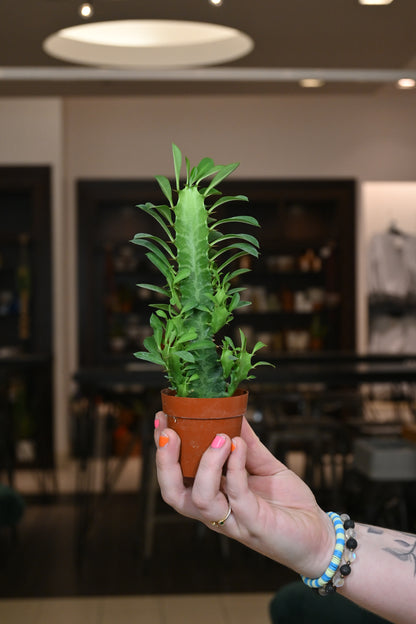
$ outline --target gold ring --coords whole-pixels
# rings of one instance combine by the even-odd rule
[[[225,516],[221,519],[217,521],[212,521],[211,524],[214,528],[215,527],[223,526],[224,524],[231,514],[232,510],[231,506],[229,503],[229,507]]]

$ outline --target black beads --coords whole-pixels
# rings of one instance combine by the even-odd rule
[[[343,525],[345,530],[351,529],[355,527],[355,523],[352,519],[348,518],[350,519],[345,520],[344,525]]]
[[[351,537],[346,541],[346,548],[348,548],[350,550],[355,550],[357,547],[357,541],[355,538]]]
[[[351,568],[349,564],[344,564],[340,566],[339,570],[340,574],[344,577],[349,575],[351,571]]]

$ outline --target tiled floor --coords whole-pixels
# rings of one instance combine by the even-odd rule
[[[75,624],[130,624],[134,622],[138,624],[200,624],[251,624],[270,624],[268,613],[268,605],[272,595],[267,593],[253,594],[189,595],[174,596],[166,595],[137,597],[71,598],[6,600],[0,600],[0,621],[9,624]]]

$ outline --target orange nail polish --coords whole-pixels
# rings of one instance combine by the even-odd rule
[[[167,435],[162,434],[159,438],[159,447],[162,448],[167,445],[167,444],[169,441],[169,439]]]
[[[231,447],[231,452],[232,452],[236,450],[236,444],[235,446],[234,442],[232,442]]]

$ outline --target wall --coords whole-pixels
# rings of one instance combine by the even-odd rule
[[[291,96],[199,97],[86,98],[68,99],[65,103],[66,144],[69,180],[78,177],[153,177],[155,173],[172,175],[170,143],[175,141],[192,160],[208,155],[220,162],[241,161],[237,175],[244,177],[352,177],[364,180],[414,180],[416,175],[414,152],[416,144],[415,95],[399,91],[396,96]]]

